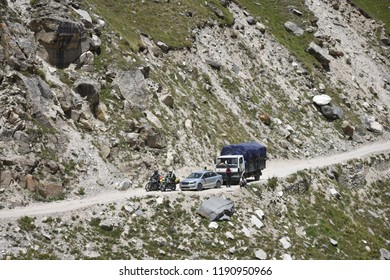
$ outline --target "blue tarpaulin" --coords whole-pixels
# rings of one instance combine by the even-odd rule
[[[248,142],[246,143],[234,144],[228,145],[223,147],[221,151],[221,156],[226,155],[243,155],[246,162],[251,161],[262,157],[266,157],[266,147],[256,142]]]

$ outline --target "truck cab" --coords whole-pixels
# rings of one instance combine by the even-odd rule
[[[227,155],[225,156],[221,156],[217,157],[216,162],[216,173],[217,173],[223,176],[223,180],[226,181],[226,170],[229,166],[232,172],[232,181],[235,182],[239,181],[243,172],[245,172],[245,161],[243,156],[241,155]]]

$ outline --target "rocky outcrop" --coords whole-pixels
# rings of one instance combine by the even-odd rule
[[[29,27],[35,34],[36,39],[40,44],[41,47],[39,53],[42,58],[49,63],[59,68],[66,68],[72,63],[76,62],[84,52],[88,51],[90,47],[89,38],[84,28],[80,23],[57,17],[44,17],[42,18],[34,19],[30,22]]]
[[[136,69],[137,70],[127,71],[121,72],[117,74],[112,84],[113,89],[116,90],[122,99],[128,102],[128,110],[133,112],[146,110],[150,105],[151,96],[148,91],[146,82],[143,74],[140,70]]]

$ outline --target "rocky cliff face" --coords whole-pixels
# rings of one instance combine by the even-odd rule
[[[388,37],[383,26],[347,1],[305,1],[305,6],[313,15],[313,20],[300,27],[292,21],[285,24],[286,36],[301,36],[306,32],[313,34],[313,42],[304,47],[313,57],[313,64],[302,61],[276,39],[272,32],[261,18],[255,18],[233,1],[223,1],[234,18],[234,26],[220,26],[212,21],[192,31],[192,46],[186,49],[173,50],[163,42],[156,42],[146,34],[140,34],[144,47],[137,53],[132,52],[120,36],[115,33],[95,11],[81,9],[77,1],[0,1],[0,66],[0,173],[1,207],[22,206],[36,201],[75,197],[82,193],[90,194],[119,187],[129,178],[135,186],[142,185],[152,169],[166,170],[173,168],[179,176],[185,176],[188,170],[205,166],[212,167],[214,159],[223,144],[255,140],[268,146],[270,160],[293,158],[308,158],[345,151],[357,146],[389,138],[390,64]],[[291,8],[292,17],[299,17],[302,12]]]

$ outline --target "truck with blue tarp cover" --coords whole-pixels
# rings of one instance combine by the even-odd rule
[[[262,170],[266,168],[266,146],[263,145],[256,142],[245,142],[247,143],[232,144],[224,146],[221,150],[220,154],[216,160],[216,173],[221,174],[223,177],[224,181],[226,181],[226,169],[229,168],[232,172],[232,183],[238,183],[241,177],[247,178],[252,177],[256,180],[258,180],[262,174]]]

